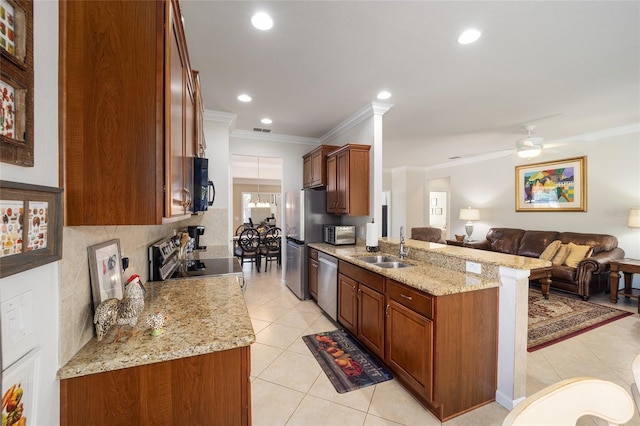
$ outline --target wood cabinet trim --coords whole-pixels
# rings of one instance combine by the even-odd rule
[[[385,277],[352,264],[341,260],[339,260],[338,268],[341,273],[352,278],[360,283],[381,293],[385,293]]]

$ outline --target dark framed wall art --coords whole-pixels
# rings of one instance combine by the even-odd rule
[[[7,181],[0,181],[0,279],[38,266],[60,260],[62,256],[62,188],[41,186]]]

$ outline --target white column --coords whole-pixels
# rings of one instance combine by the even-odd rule
[[[370,217],[373,217],[378,225],[378,235],[382,235],[381,229],[382,219],[382,199],[383,141],[383,115],[393,106],[390,104],[372,102],[373,116],[373,133],[372,150],[371,169],[370,173],[371,183],[370,193],[371,197],[370,204]]]
[[[496,400],[499,404],[510,410],[526,397],[527,353],[528,307],[529,270],[522,270],[500,267],[501,284],[499,299],[498,369]]]

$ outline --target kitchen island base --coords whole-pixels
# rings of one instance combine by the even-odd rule
[[[217,425],[250,425],[250,345],[223,351],[77,377],[60,380],[60,397],[61,401],[60,422],[61,426],[110,425],[194,425],[198,424]]]

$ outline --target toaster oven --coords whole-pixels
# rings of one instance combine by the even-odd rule
[[[324,242],[329,244],[336,245],[348,245],[356,243],[356,230],[354,225],[324,225],[323,233],[324,237]]]

